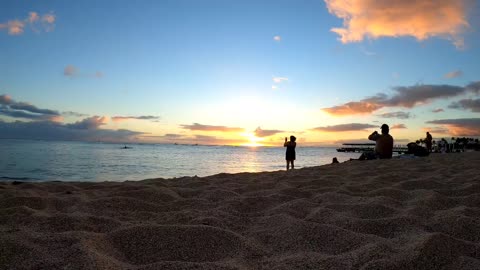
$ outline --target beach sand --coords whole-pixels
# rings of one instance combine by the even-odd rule
[[[222,174],[206,177],[188,177],[173,179],[158,179],[135,182],[106,182],[96,183],[74,182],[23,183],[5,182],[0,184],[0,269],[480,269],[480,152],[433,154],[427,158],[357,161],[286,171],[256,173]]]

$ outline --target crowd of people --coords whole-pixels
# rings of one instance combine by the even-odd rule
[[[457,138],[454,143],[449,143],[443,138],[437,142],[433,140],[433,138],[430,132],[426,132],[426,138],[407,144],[408,151],[407,154],[418,156],[427,156],[433,152],[439,152],[443,153],[464,151],[469,148],[480,150],[480,144],[478,139],[468,138]],[[389,133],[389,127],[386,123],[381,126],[381,135],[376,130],[368,136],[368,140],[375,141],[375,146],[374,151],[367,151],[362,153],[358,160],[389,159],[393,157],[393,149],[394,139]],[[286,147],[286,165],[287,171],[294,168],[294,162],[296,158],[295,148],[296,148],[296,136],[290,136],[290,141],[286,136],[285,139],[284,147]],[[339,163],[337,158],[333,157],[332,164]],[[421,146],[425,143],[425,147]],[[456,138],[452,138],[453,141]]]
[[[376,142],[375,151],[373,152],[366,152],[361,155],[360,160],[381,159],[388,159],[392,157],[393,145],[394,139],[389,133],[389,127],[386,123],[381,126],[381,135],[375,130],[368,138],[368,139]],[[287,171],[294,168],[294,162],[296,158],[296,154],[295,150],[296,146],[296,136],[290,136],[290,141],[286,136],[285,138],[284,147],[286,147],[286,167]],[[332,163],[339,163],[336,157],[332,159]]]

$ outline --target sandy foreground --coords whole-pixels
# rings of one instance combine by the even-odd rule
[[[471,153],[435,154],[427,158],[357,161],[295,170],[258,173],[223,174],[203,178],[193,177],[147,180],[138,182],[68,183],[57,182],[41,183],[0,183],[0,269],[480,269],[480,151]]]

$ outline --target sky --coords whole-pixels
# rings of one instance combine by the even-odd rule
[[[403,0],[205,0],[80,1],[3,0],[0,5],[0,138],[86,141],[267,146],[283,145],[284,137],[295,135],[299,145],[335,145],[345,142],[364,142],[369,134],[386,122],[397,145],[424,138],[428,130],[435,139],[480,135],[480,2],[473,0],[440,1],[430,0],[407,1]]]

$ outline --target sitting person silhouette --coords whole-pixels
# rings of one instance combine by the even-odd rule
[[[376,131],[369,135],[368,139],[376,142],[375,148],[374,152],[366,152],[361,155],[359,159],[362,160],[368,160],[380,158],[381,159],[388,159],[392,158],[393,144],[393,137],[389,133],[389,127],[386,123],[381,126],[381,135]]]

